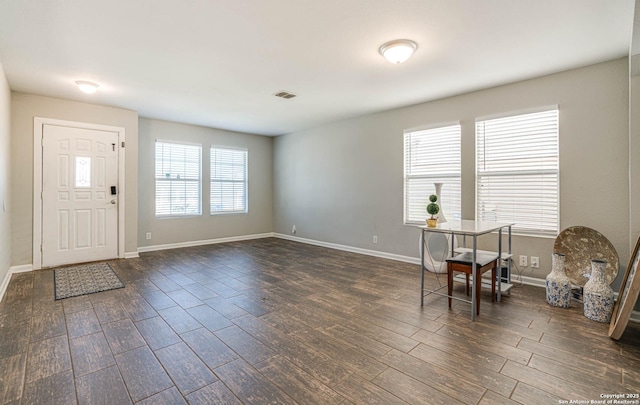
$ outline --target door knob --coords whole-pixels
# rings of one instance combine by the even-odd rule
[[[109,202],[111,202],[111,204],[116,204],[116,199],[113,199]]]

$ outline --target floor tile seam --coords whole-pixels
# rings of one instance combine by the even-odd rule
[[[74,376],[74,380],[80,378],[87,376],[96,372],[116,365],[115,355],[111,347],[108,342],[103,330],[99,330],[101,331],[86,335],[85,335],[71,339],[72,338],[68,338],[70,358]],[[71,349],[71,340],[74,340],[88,336],[96,335],[101,334],[107,344],[107,348],[109,349],[109,353],[114,363],[108,366],[105,366],[86,374],[81,375],[77,375],[75,369],[74,363],[73,361],[74,357],[73,352]]]
[[[431,365],[453,372],[457,372],[459,370],[453,365],[443,365],[433,362],[425,360],[414,355],[411,352],[417,348],[417,347],[406,354]],[[488,353],[493,354],[499,357],[503,360],[498,371],[487,367],[481,366],[474,366],[474,371],[480,371],[484,370],[499,374],[502,369],[506,363],[509,359],[496,354],[491,352]],[[463,363],[466,359],[461,357],[454,353],[449,353],[436,347],[432,346],[427,343],[421,342],[421,344],[430,348],[436,350],[440,351],[449,356],[453,356],[457,358]],[[512,379],[512,377],[507,377]]]
[[[526,367],[536,372],[544,374],[544,375],[556,380],[556,386],[565,386],[573,388],[591,388],[591,386],[581,383],[568,380],[560,376],[553,375],[546,372],[542,370],[532,367],[528,365],[524,365],[508,360],[508,362],[511,362],[519,366]],[[514,377],[508,375],[501,372],[501,374],[514,379],[514,380],[528,384],[527,382]],[[551,393],[550,393],[537,386],[534,387],[552,395],[556,395]],[[563,382],[565,384],[559,384],[558,380]],[[585,392],[582,389],[581,392]]]
[[[71,346],[71,337],[69,336],[69,332],[67,324],[66,312],[65,314],[65,327],[67,330],[67,339],[66,339],[69,356],[69,361],[71,368],[71,373],[73,386],[74,396],[76,400],[76,404],[79,404],[78,391],[76,385],[76,373],[72,355]],[[99,329],[102,331],[102,328]],[[115,358],[114,361],[115,363]]]
[[[292,396],[288,394],[284,387],[282,387],[270,378],[261,370],[256,367],[256,365],[265,362],[276,356],[271,357],[263,360],[255,364],[250,364],[245,358],[239,357],[249,365],[255,372],[259,374],[267,381],[272,384],[276,387],[287,397],[291,399],[294,403],[298,404],[299,402],[295,400]],[[328,388],[335,392],[335,390],[327,385],[319,381],[312,375],[304,370],[301,369],[303,372],[323,385]],[[237,397],[233,391],[227,385],[221,377],[216,373],[219,380],[221,382]],[[291,361],[285,358],[281,353],[276,354],[282,356],[287,361]],[[300,368],[295,363],[294,367]],[[217,368],[223,367],[222,365]],[[229,362],[225,364],[229,364]]]
[[[530,365],[525,366],[532,369],[560,379],[572,384],[581,386],[585,386],[582,382],[576,381],[567,380],[567,379],[561,376],[549,373],[541,369],[534,367]],[[592,387],[594,382],[600,380],[600,378],[596,376],[595,378],[590,379],[590,383],[588,386]],[[539,355],[533,352],[531,359],[535,356],[550,360],[555,361],[554,359],[549,359],[545,356]],[[602,381],[603,385],[607,385],[607,381]],[[619,389],[623,387],[615,387]],[[561,374],[563,373],[558,373]]]
[[[181,389],[178,386],[176,382],[162,362],[155,351],[149,348],[160,365],[173,384],[183,397],[193,393],[205,387],[201,387],[195,390],[185,394],[183,394]],[[220,377],[213,371],[182,338],[178,335],[182,341],[176,343],[157,350],[161,350],[173,346],[181,344],[185,345],[207,369],[208,370],[213,373],[213,374],[217,380],[216,381],[221,381]],[[215,383],[214,380],[211,384]]]
[[[581,362],[583,361],[586,363],[596,363],[600,366],[604,367],[608,369],[616,372],[625,369],[621,366],[618,366],[603,362],[597,359],[590,358],[584,357],[582,355],[567,351],[560,348],[553,347],[541,342],[536,341],[523,337],[516,347],[518,349],[531,353],[530,360],[526,363],[528,364],[534,354],[547,359],[556,360],[553,358],[540,353],[533,352],[520,348],[520,344],[524,339],[529,340],[534,343],[537,343],[546,347],[551,351],[556,351],[564,353],[571,357],[578,358]]]
[[[390,369],[395,371],[412,380],[422,385],[428,386],[430,388],[437,391],[447,398],[452,398],[457,400],[450,395],[439,389],[436,384],[432,385],[418,379],[391,365],[384,363],[388,367],[383,373],[385,372]],[[389,393],[395,396],[395,394],[391,393],[374,381],[369,381]],[[379,375],[373,379],[377,379],[382,373]],[[405,401],[400,398],[404,403]],[[482,388],[484,387],[479,387]]]
[[[613,356],[618,360],[628,359],[629,360],[640,361],[640,358],[626,356],[622,355],[618,349],[614,350],[611,350],[611,347],[604,348],[606,354]],[[538,342],[538,343],[549,346],[544,342],[542,341],[546,335],[556,336],[554,334],[545,332]],[[612,344],[620,345],[618,342],[611,340]],[[567,340],[567,338],[561,336],[557,336],[562,339]],[[556,347],[550,346],[557,350],[562,350],[564,349],[554,348]],[[581,355],[578,353],[568,352],[577,355]],[[596,345],[602,349],[601,346],[603,345]],[[549,338],[552,339],[554,338]],[[568,350],[563,350],[566,351]]]
[[[353,316],[363,322],[367,322],[378,327],[397,334],[404,337],[411,339],[412,339],[412,336],[424,329],[420,327],[413,325],[407,323],[399,320],[395,320],[397,321],[405,324],[419,329],[419,330],[411,334],[411,336],[407,336],[397,332],[392,329],[388,327],[377,324],[369,321],[357,315]]]
[[[381,357],[393,350],[394,348],[375,339],[371,338],[370,339],[388,348],[385,353],[381,356],[375,356],[370,353],[366,352],[362,349],[355,345],[341,338],[330,335],[324,332],[324,327],[320,326],[312,329],[326,336],[331,339],[335,340],[339,344],[346,346],[350,350],[352,350],[359,354],[379,363],[382,364],[379,359]],[[295,336],[287,335],[295,339]]]
[[[130,400],[132,404],[135,404],[136,402],[133,397],[130,389],[128,384],[126,380],[122,374],[121,366],[118,362],[117,355],[112,353],[115,362],[115,366],[118,371],[118,374],[124,385]]]
[[[381,358],[381,362],[386,365],[390,368],[412,379],[430,387],[436,389],[441,392],[435,385],[428,384],[427,382],[420,380],[415,377],[396,367],[392,364],[385,362]],[[399,351],[401,350],[394,349],[397,351],[404,354],[412,357],[413,359],[422,363],[425,363],[432,367],[446,371],[451,371],[455,372],[457,370],[451,370],[447,368],[427,362],[410,354]],[[465,381],[465,382],[473,387],[486,390],[487,388],[473,382]],[[443,392],[443,394],[450,397],[450,395]],[[517,378],[509,377],[517,381]]]
[[[406,337],[406,338],[416,342],[416,344],[408,350],[404,350],[394,346],[392,346],[386,343],[378,338],[371,336],[366,336],[368,337],[373,340],[374,340],[379,343],[390,347],[393,349],[400,351],[406,354],[407,353],[412,350],[420,344],[422,342]],[[355,333],[363,333],[349,325],[349,322],[343,322],[339,324]],[[396,333],[398,335],[404,337],[404,336]],[[391,331],[389,331],[394,333],[396,332]]]
[[[20,389],[20,395],[17,401],[21,402],[25,392],[26,388],[26,383],[27,377],[26,373],[27,363],[29,354],[27,349],[24,354],[25,358],[24,363],[22,367],[22,383]],[[27,347],[28,349],[28,344],[27,343]]]
[[[50,337],[45,338],[32,342],[31,341],[31,326],[29,329],[29,341],[27,342],[27,346],[25,354],[25,368],[24,373],[22,394],[24,395],[25,390],[27,385],[34,383],[44,378],[42,378],[32,381],[27,382],[28,378],[27,373],[27,367],[29,363],[31,349],[30,351],[30,345],[46,340],[62,336],[66,336],[67,344],[69,352],[69,361],[71,364],[71,357],[69,344],[69,340],[68,336],[66,332],[66,318],[65,320],[65,333]],[[69,370],[64,370],[57,373],[51,375],[55,375]],[[72,363],[70,367],[73,367]]]
[[[307,375],[318,383],[325,387],[340,397],[340,399],[346,400],[346,398],[334,389],[335,385],[332,387],[326,384],[319,380],[311,374],[292,363],[294,367],[298,368],[303,373]],[[282,387],[276,382],[269,378],[266,374],[262,372],[262,370],[256,367],[258,364],[263,363],[272,359],[274,357],[267,359],[260,362],[255,365],[252,365],[254,369],[263,375],[265,378],[284,392],[287,393],[284,387]],[[281,354],[277,354],[280,356],[287,362],[292,362]],[[294,402],[298,403],[294,398],[289,395],[294,401]]]
[[[595,338],[602,338],[603,341],[607,341],[612,340],[608,336],[587,330],[584,334],[578,334],[582,338],[588,339],[591,341]],[[555,336],[562,338],[566,336],[566,334],[564,335],[557,330],[540,330],[533,328],[528,328],[544,334]],[[621,345],[615,350],[622,349]],[[540,339],[542,339],[542,335],[541,337]]]

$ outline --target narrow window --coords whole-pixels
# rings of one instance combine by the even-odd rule
[[[516,223],[512,231],[521,234],[556,237],[559,227],[559,155],[558,144],[559,134],[558,109],[476,122],[477,172],[477,218],[481,220],[491,220]]]
[[[198,145],[156,141],[155,154],[155,213],[156,217],[188,216],[201,215],[201,153],[202,147]]]
[[[427,216],[426,207],[429,202],[429,196],[435,193],[434,183],[443,183],[439,204],[448,220],[461,220],[461,129],[460,124],[418,131],[404,132],[404,193],[405,200],[404,219],[405,223],[419,223],[424,225]]]
[[[248,213],[247,190],[247,175],[248,154],[247,150],[215,147],[211,147],[210,156],[210,182],[210,214]]]

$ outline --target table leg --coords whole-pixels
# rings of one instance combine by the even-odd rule
[[[473,234],[472,257],[472,277],[473,277],[471,298],[472,302],[471,309],[471,320],[475,321],[476,317],[476,313],[477,303],[476,294],[477,276],[478,278],[477,271],[477,236]]]
[[[421,232],[420,261],[421,261],[420,265],[421,271],[421,308],[424,304],[424,279],[425,275],[424,258],[425,232],[422,228]]]
[[[511,230],[512,232],[512,225],[508,226],[508,252],[510,256],[512,253],[512,235]],[[512,259],[511,257],[508,261],[507,282],[511,284],[511,265]]]
[[[502,271],[501,263],[502,241],[502,228],[500,228],[498,232],[498,261],[497,265],[498,269],[498,274],[497,279],[498,285],[497,298],[497,302],[501,302],[501,283],[502,275],[501,277]]]
[[[450,253],[449,257],[453,257],[455,256],[454,247],[456,235],[453,233],[450,234],[451,238],[451,246]]]

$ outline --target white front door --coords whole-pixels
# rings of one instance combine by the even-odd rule
[[[42,195],[42,267],[50,267],[63,264],[86,262],[114,258],[118,257],[118,133],[105,131],[77,128],[47,124],[43,126]]]

